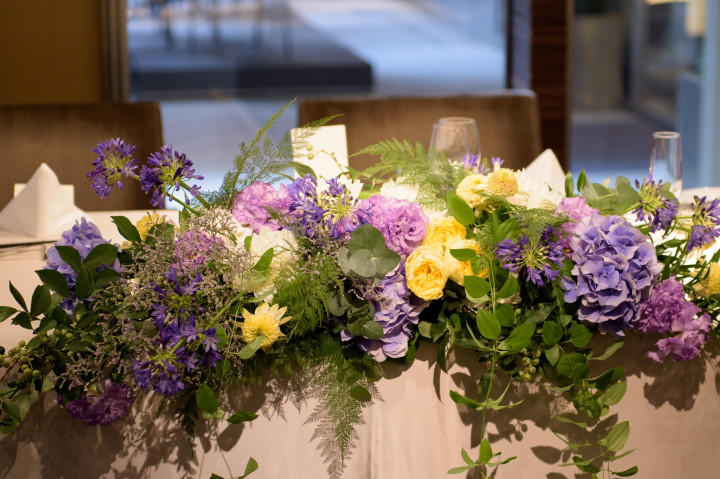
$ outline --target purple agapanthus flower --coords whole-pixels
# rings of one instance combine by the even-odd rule
[[[260,229],[264,226],[272,230],[278,230],[282,227],[277,220],[272,218],[273,214],[284,216],[289,212],[290,202],[290,196],[288,190],[283,184],[277,190],[271,185],[259,181],[252,184],[240,192],[235,199],[232,212],[237,221],[242,224],[249,225],[255,233],[259,233]]]
[[[559,274],[559,269],[565,256],[561,242],[553,240],[554,228],[546,228],[537,244],[533,244],[526,234],[521,235],[517,242],[506,239],[500,242],[496,248],[496,256],[500,260],[502,267],[516,273],[520,273],[522,277],[531,281],[537,286],[542,286],[555,280]]]
[[[106,380],[102,385],[98,385],[95,391],[86,394],[75,400],[68,402],[65,406],[71,416],[75,419],[82,420],[89,425],[106,425],[126,415],[134,401],[134,396],[129,386],[125,383],[115,384],[110,380]]]
[[[183,381],[182,373],[177,360],[182,356],[184,352],[183,348],[179,348],[173,353],[168,352],[164,354],[168,358],[156,359],[147,357],[133,361],[132,368],[134,378],[139,387],[147,391],[151,389],[166,396],[171,396],[185,389],[186,385]]]
[[[317,181],[310,174],[295,180],[287,187],[290,197],[290,212],[295,221],[295,228],[301,234],[307,237],[314,237],[321,228],[327,231],[334,238],[347,238],[357,227],[368,222],[368,213],[357,205],[357,199],[353,198],[348,189],[335,178],[326,181],[326,190],[318,191]]]
[[[670,357],[677,362],[692,359],[698,356],[700,347],[706,342],[709,336],[710,318],[708,314],[697,315],[703,310],[692,302],[686,300],[683,285],[677,281],[674,277],[670,277],[655,288],[650,298],[641,305],[637,316],[630,325],[643,332],[658,333],[675,333],[674,336],[661,339],[656,343],[658,350],[647,353],[649,357],[658,362],[662,362],[666,357]]]
[[[633,212],[636,216],[637,220],[647,222],[651,227],[652,232],[667,230],[678,213],[678,202],[664,197],[661,192],[662,180],[656,182],[650,177],[646,177],[641,184],[638,180],[634,181],[639,191],[640,200]]]
[[[379,339],[369,339],[352,335],[346,330],[342,331],[341,336],[343,340],[356,339],[359,346],[362,350],[368,352],[376,361],[385,361],[388,357],[395,358],[404,357],[407,353],[409,340],[414,335],[419,315],[429,302],[419,298],[412,293],[407,286],[403,261],[392,272],[388,273],[382,281],[374,286],[370,286],[363,296],[371,303],[375,311],[374,320],[383,326],[383,337]]]
[[[369,223],[380,231],[385,238],[386,247],[402,255],[409,255],[421,244],[427,232],[427,226],[428,220],[419,204],[402,199],[395,199],[377,195],[365,200],[361,200],[358,204],[359,208],[366,211],[369,215]]]
[[[603,216],[599,214],[595,214],[577,223],[571,243],[572,259],[575,264],[571,278],[563,277],[562,284],[565,291],[565,302],[572,303],[579,300],[581,304],[578,313],[579,319],[598,324],[603,331],[622,334],[622,329],[628,326],[635,316],[641,303],[650,297],[658,275],[662,269],[662,264],[658,263],[654,247],[642,233],[619,216]]]
[[[179,191],[184,185],[193,196],[199,195],[199,188],[196,184],[191,186],[184,183],[193,179],[203,180],[202,176],[195,174],[192,162],[185,155],[173,150],[171,145],[166,145],[158,152],[152,154],[148,159],[147,165],[142,165],[139,176],[142,190],[148,193],[152,193],[151,205],[158,207],[163,206],[163,200],[167,195],[172,202],[171,190]]]
[[[70,265],[63,261],[58,252],[55,246],[69,246],[77,250],[80,256],[81,260],[85,259],[92,249],[101,244],[106,244],[110,242],[103,238],[99,229],[96,225],[87,221],[84,217],[70,229],[63,232],[59,240],[51,247],[47,250],[47,260],[45,268],[55,270],[59,272],[65,277],[71,290],[74,288],[78,273],[74,271]],[[117,259],[111,267],[117,271],[122,272],[120,264]],[[99,269],[105,269],[104,265]]]
[[[698,248],[702,248],[712,245],[720,235],[720,199],[714,199],[710,203],[706,203],[706,197],[701,197],[695,196],[691,207],[693,211],[692,220],[691,232],[687,247],[688,251]]]
[[[97,156],[96,160],[92,163],[95,168],[85,176],[92,180],[92,187],[100,198],[104,198],[108,196],[113,186],[117,184],[119,188],[123,188],[122,178],[134,175],[136,170],[138,161],[132,156],[136,148],[135,146],[129,145],[119,138],[115,138],[105,142],[101,142],[92,150]]]

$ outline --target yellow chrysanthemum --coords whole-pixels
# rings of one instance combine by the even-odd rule
[[[453,217],[449,217],[435,218],[428,224],[426,235],[421,245],[425,245],[444,244],[451,241],[465,239],[466,235],[466,228]]]
[[[160,224],[165,223],[165,218],[155,213],[147,214],[140,219],[136,224],[136,227],[139,233],[142,240],[145,241],[150,230],[154,226]]]
[[[506,198],[515,194],[518,192],[518,181],[517,176],[514,171],[506,168],[501,168],[489,174],[487,182],[487,189],[489,193]]]
[[[464,276],[473,275],[472,268],[469,260],[461,262],[454,258],[451,253],[451,249],[471,249],[480,255],[481,251],[480,245],[475,240],[469,239],[454,240],[446,246],[444,259],[449,271],[449,279],[460,285],[464,285]],[[477,276],[484,278],[488,277],[488,268],[478,272]]]
[[[468,176],[461,181],[456,190],[456,194],[469,205],[474,208],[481,207],[483,204],[483,197],[481,193],[487,186],[488,177],[481,174],[474,174]]]
[[[285,307],[280,308],[276,305],[269,306],[266,302],[259,305],[253,314],[246,310],[242,314],[245,321],[240,324],[243,342],[249,343],[260,335],[264,336],[260,348],[266,351],[279,339],[284,336],[279,326],[292,318],[283,316],[287,308]]]
[[[720,264],[714,263],[710,265],[707,278],[701,281],[695,285],[695,290],[699,293],[705,296],[720,293]]]

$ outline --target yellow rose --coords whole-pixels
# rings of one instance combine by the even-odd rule
[[[473,249],[477,254],[481,253],[480,245],[474,240],[470,239],[462,239],[453,241],[447,245],[445,252],[444,260],[448,267],[449,275],[449,279],[460,285],[464,285],[464,277],[467,275],[473,275],[472,268],[469,260],[461,262],[454,258],[450,251],[453,249]],[[484,278],[488,277],[488,270],[485,269],[477,273],[477,276]]]
[[[478,174],[474,174],[468,176],[461,181],[456,190],[456,194],[470,206],[474,208],[483,207],[483,197],[482,193],[487,187],[488,178],[486,175]]]
[[[443,248],[439,245],[427,245],[418,247],[408,258],[405,263],[407,283],[410,290],[419,297],[426,300],[432,300],[441,298],[449,275],[448,269],[443,257]]]
[[[428,245],[441,245],[456,240],[465,239],[466,235],[466,228],[458,222],[454,217],[450,216],[451,217],[436,218],[430,221],[427,232],[422,244],[423,246]]]

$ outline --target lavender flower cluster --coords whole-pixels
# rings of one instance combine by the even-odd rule
[[[665,358],[669,357],[676,361],[686,361],[699,356],[700,348],[708,339],[711,319],[707,313],[698,316],[702,309],[686,299],[683,287],[674,277],[670,277],[661,283],[653,292],[649,299],[641,305],[637,317],[630,322],[632,326],[643,332],[658,333],[664,334],[671,333],[675,335],[658,340],[656,344],[658,350],[649,352],[648,356],[657,362],[662,362]]]

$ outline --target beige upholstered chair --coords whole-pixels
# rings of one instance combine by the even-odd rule
[[[99,210],[145,209],[150,207],[150,197],[142,192],[137,181],[126,181],[122,190],[114,189],[110,196],[102,200],[96,196],[86,175],[92,168],[92,162],[96,157],[92,150],[99,142],[118,137],[137,147],[134,155],[142,162],[153,152],[163,147],[162,127],[159,105],[155,103],[128,103],[120,104],[59,105],[55,106],[0,106],[0,169],[0,209],[9,202],[13,194],[13,184],[26,182],[42,162],[47,163],[57,175],[61,183],[75,185],[75,204],[83,210]]]
[[[333,120],[330,124],[345,124],[347,128],[348,152],[352,154],[369,145],[385,139],[395,138],[413,142],[419,141],[428,147],[432,126],[441,117],[458,116],[474,118],[477,122],[481,145],[482,157],[501,157],[505,162],[505,166],[512,168],[521,168],[528,165],[542,150],[538,102],[533,92],[521,90],[507,90],[478,95],[442,97],[393,97],[385,98],[331,97],[300,100],[298,110],[298,123],[302,125],[329,116],[339,114],[344,115]],[[362,168],[371,165],[377,158],[365,156],[350,158],[351,167]]]

